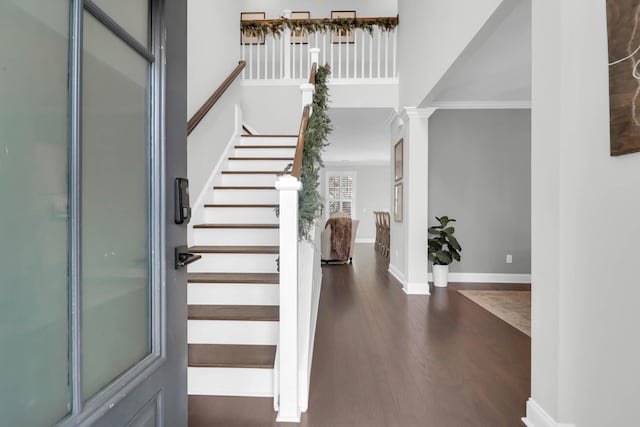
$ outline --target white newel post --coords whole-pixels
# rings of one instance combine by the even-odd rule
[[[291,78],[291,30],[287,27],[285,27],[282,33],[282,37],[281,38],[282,42],[283,62],[282,66],[283,68],[283,79],[287,80]],[[283,10],[283,18],[291,19],[292,11],[290,10]]]
[[[280,242],[280,282],[279,286],[280,302],[279,343],[279,391],[280,395],[277,422],[300,422],[300,410],[298,390],[298,371],[299,367],[298,342],[298,226],[298,193],[301,189],[302,185],[297,178],[289,175],[279,177],[275,185],[279,193],[280,208],[279,213],[280,226],[279,230]]]
[[[313,96],[315,88],[315,85],[307,82],[300,85],[301,97],[301,109],[303,110],[305,106],[309,105],[310,107],[313,102]],[[315,64],[318,64],[319,48],[312,48],[309,50],[310,58],[310,63],[312,67],[315,62]],[[312,111],[309,112],[312,114]]]

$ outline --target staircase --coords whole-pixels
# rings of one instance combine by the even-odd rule
[[[194,245],[189,251],[201,255],[202,259],[190,265],[188,271],[188,391],[190,395],[250,396],[272,397],[274,393],[274,366],[278,336],[279,306],[279,276],[276,262],[279,252],[279,221],[275,213],[280,198],[274,185],[278,175],[293,161],[297,136],[277,135],[244,135],[234,147],[215,179],[215,183],[206,196],[204,222],[192,225]]]

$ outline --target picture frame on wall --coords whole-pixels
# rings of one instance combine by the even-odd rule
[[[610,136],[610,156],[616,156],[640,152],[640,99],[638,91],[637,69],[640,63],[640,55],[637,50],[631,53],[638,46],[637,31],[637,14],[638,6],[637,1],[629,0],[606,0],[607,17],[609,80]]]
[[[394,222],[403,222],[403,183],[396,183],[394,189]]]
[[[355,31],[337,30],[332,35],[332,43],[336,44],[343,43],[355,43]],[[331,11],[331,19],[356,19],[356,11]]]
[[[394,145],[394,172],[395,182],[400,181],[403,177],[403,139],[401,139]]]
[[[241,45],[254,44],[265,44],[265,39],[264,35],[256,35],[248,33],[243,31],[241,34],[241,39],[240,41]],[[246,20],[266,20],[266,12],[241,12],[240,17],[241,21]]]
[[[291,32],[291,44],[308,44],[309,40],[309,36],[307,31],[300,29],[298,29]],[[303,19],[307,20],[310,19],[310,11],[292,11],[291,14],[291,19]]]

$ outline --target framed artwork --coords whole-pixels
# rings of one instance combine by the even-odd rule
[[[616,156],[640,151],[640,81],[634,77],[640,64],[640,37],[637,32],[638,14],[638,0],[606,0],[607,14],[608,48],[609,78],[610,137],[610,155]]]
[[[264,35],[256,35],[250,34],[246,32],[241,32],[241,44],[264,44],[265,40]],[[241,21],[244,20],[266,20],[266,12],[243,12],[240,17]]]
[[[402,179],[403,175],[403,139],[401,139],[394,145],[394,174],[396,182]]]
[[[332,43],[355,43],[355,34],[353,31],[339,30],[334,32],[332,36]],[[356,19],[356,11],[331,11],[331,19]]]
[[[308,33],[301,29],[292,31],[291,36],[291,44],[308,44]],[[291,13],[291,19],[310,19],[310,11],[295,11]]]
[[[399,183],[395,184],[394,191],[394,222],[402,222],[403,218],[403,183]]]

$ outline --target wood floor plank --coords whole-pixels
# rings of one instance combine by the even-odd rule
[[[279,321],[279,306],[273,306],[237,305],[188,305],[188,320],[227,320],[250,321]]]
[[[188,283],[230,283],[253,284],[279,284],[279,273],[188,273]]]
[[[447,289],[432,289],[432,296],[407,296],[388,270],[388,263],[375,254],[373,245],[357,244],[354,253],[354,265],[324,265],[310,389],[309,409],[302,417],[301,427],[351,426],[360,427],[511,427],[521,425],[520,417],[525,416],[525,405],[530,393],[530,338],[458,293],[457,289],[531,289],[525,285],[450,284]],[[216,425],[235,426],[277,426],[271,399],[254,398],[189,396],[189,427]]]
[[[272,369],[274,366],[276,350],[276,346],[268,345],[240,345],[218,344],[188,344],[188,366],[193,367],[214,367],[237,368],[259,368]]]
[[[191,253],[214,254],[279,254],[279,246],[193,246],[188,249]]]

